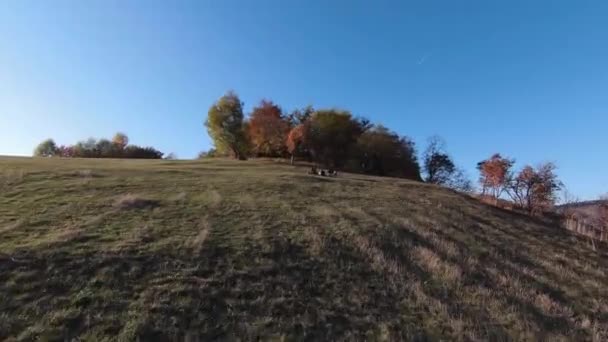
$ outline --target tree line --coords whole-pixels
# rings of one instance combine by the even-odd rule
[[[366,118],[354,116],[348,110],[334,109],[317,109],[309,106],[286,113],[280,106],[269,100],[262,100],[247,117],[243,109],[243,103],[235,92],[229,91],[210,106],[204,123],[215,147],[202,153],[198,157],[232,157],[238,159],[253,157],[288,158],[293,163],[297,160],[304,160],[324,167],[359,173],[404,178],[435,184],[465,192],[473,192],[476,188],[462,168],[458,167],[446,149],[446,143],[439,137],[430,138],[419,164],[415,143],[409,137],[400,135],[384,126],[372,123]],[[557,193],[563,186],[556,174],[556,166],[552,163],[544,163],[535,167],[527,165],[517,171],[512,170],[516,160],[495,154],[489,158],[478,163],[480,197],[492,199],[496,205],[500,199],[509,198],[516,207],[532,212],[545,210],[553,206],[557,199]],[[51,139],[45,140],[36,147],[33,155],[46,157],[113,158],[129,158],[162,159],[164,154],[152,147],[142,147],[130,144],[127,135],[118,132],[111,140],[91,138],[73,145],[59,146]],[[174,155],[170,153],[168,159],[175,159]]]
[[[40,143],[34,150],[34,156],[41,157],[85,158],[121,158],[144,159],[162,159],[163,153],[152,147],[142,147],[137,145],[129,144],[129,139],[127,135],[122,133],[116,133],[111,140],[90,138],[72,145],[62,145],[58,146],[53,139],[48,139]]]
[[[276,104],[268,100],[262,100],[252,111],[247,119],[244,114],[242,102],[236,93],[228,92],[210,107],[205,124],[209,135],[214,143],[214,149],[204,153],[200,156],[229,156],[239,159],[256,157],[290,158],[292,162],[299,159],[316,163],[326,167],[364,173],[421,180],[420,171],[414,143],[410,138],[398,134],[381,125],[373,125],[367,119],[353,116],[349,111],[337,109],[327,109],[317,110],[310,106],[286,113]]]
[[[349,111],[336,109],[315,109],[311,106],[285,113],[280,106],[268,100],[262,100],[252,111],[248,118],[244,115],[242,102],[235,92],[230,91],[214,103],[209,109],[205,125],[215,147],[210,151],[202,153],[200,157],[230,156],[240,159],[251,157],[275,157],[307,160],[327,167],[384,176],[401,177],[440,185],[461,191],[472,192],[475,187],[463,170],[454,163],[453,158],[446,152],[445,143],[440,137],[431,137],[422,157],[422,167],[418,162],[415,144],[409,137],[400,135],[381,125],[375,124],[364,118],[353,116]],[[495,154],[489,158],[478,163],[477,168],[480,174],[479,183],[482,197],[488,197],[497,202],[502,198],[509,198],[516,207],[532,212],[546,210],[555,204],[558,191],[563,187],[555,172],[557,167],[552,163],[542,163],[535,167],[527,165],[518,171],[512,170],[516,160]]]

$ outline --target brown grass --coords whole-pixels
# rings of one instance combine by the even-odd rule
[[[205,242],[210,234],[211,228],[209,221],[207,217],[203,217],[200,222],[197,228],[198,229],[198,233],[193,239],[189,241],[188,245],[193,251],[196,254],[200,253],[202,250]]]
[[[171,197],[170,200],[174,202],[183,202],[187,200],[187,193],[182,191],[182,192],[177,193],[176,195]]]
[[[158,201],[145,198],[137,195],[131,194],[127,194],[121,196],[116,199],[114,203],[114,207],[121,209],[141,209],[145,208],[154,207],[160,203]]]
[[[0,227],[0,234],[6,233],[19,228],[25,225],[26,225],[26,221],[23,219],[17,219],[16,221],[9,223],[2,227]]]
[[[26,159],[0,159],[0,170],[24,170],[20,182],[0,183],[0,317],[0,340],[225,340],[365,340],[406,341],[410,340],[501,341],[563,340],[600,341],[608,339],[608,246],[600,241],[590,246],[589,240],[561,228],[558,224],[485,205],[478,200],[433,186],[402,180],[344,174],[330,180],[307,176],[307,169],[261,161],[208,160],[192,162]],[[80,186],[74,175],[79,170],[92,170],[91,186]],[[158,199],[152,211],[137,203]]]
[[[457,283],[461,281],[462,276],[462,272],[459,267],[443,260],[434,252],[427,248],[419,246],[415,246],[411,253],[413,259],[427,271],[440,280],[450,283]]]
[[[46,238],[45,243],[51,245],[59,243],[66,243],[80,239],[85,236],[85,230],[79,227],[72,224],[67,224],[55,230]]]

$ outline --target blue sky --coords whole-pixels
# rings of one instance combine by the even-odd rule
[[[38,142],[50,136],[62,145],[90,137],[110,137],[115,131],[126,131],[134,144],[151,145],[186,159],[211,146],[203,124],[208,107],[229,88],[237,91],[248,110],[262,98],[270,98],[287,110],[311,104],[317,107],[342,107],[413,138],[422,150],[428,135],[439,134],[447,140],[449,153],[476,179],[475,163],[497,151],[517,159],[519,165],[552,160],[558,164],[560,176],[574,194],[589,199],[608,191],[608,92],[608,1],[306,1],[302,0],[220,1],[125,1],[121,0],[85,1],[36,1],[6,0],[0,7],[0,154],[29,155]]]

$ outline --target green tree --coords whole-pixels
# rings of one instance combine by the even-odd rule
[[[246,157],[247,141],[244,126],[243,104],[236,93],[230,91],[210,107],[205,125],[207,127],[208,133],[213,140],[216,149],[221,152],[229,152],[234,157],[238,159],[243,159]]]
[[[367,121],[359,120],[355,120],[348,111],[336,110],[317,110],[309,120],[308,131],[306,135],[308,139],[307,144],[315,161],[331,167],[342,167],[350,155],[352,149],[365,128],[363,124],[368,125]]]
[[[81,158],[94,158],[98,157],[97,148],[97,140],[94,138],[89,138],[88,140],[82,141],[77,142],[74,146],[74,156]]]
[[[58,149],[56,144],[53,139],[47,139],[42,142],[35,148],[34,152],[34,156],[39,157],[48,157],[55,156],[57,153]]]
[[[425,181],[429,183],[444,185],[448,183],[453,175],[456,171],[456,167],[450,156],[445,151],[445,142],[439,136],[434,136],[429,139],[428,146],[424,153],[423,160],[423,167],[425,175]]]
[[[116,152],[115,154],[116,147],[111,141],[102,138],[97,141],[95,147],[95,153],[97,157],[104,158],[112,158],[116,157]]]
[[[357,142],[357,155],[364,172],[385,176],[389,176],[420,180],[420,168],[417,161],[414,143],[406,137],[402,137],[383,126],[378,125],[364,132],[359,138]]]
[[[457,167],[452,158],[446,151],[446,143],[440,136],[434,136],[428,139],[428,145],[423,155],[423,165],[424,181],[429,183],[441,185],[462,192],[472,192],[474,188],[472,183],[465,171]]]

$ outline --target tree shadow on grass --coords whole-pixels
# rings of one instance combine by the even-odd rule
[[[389,253],[400,260],[405,269],[413,271],[424,284],[432,283],[433,276],[427,273],[409,260],[408,256],[403,254],[403,247],[391,246],[391,241],[410,241],[413,246],[422,246],[431,250],[443,260],[460,265],[463,272],[463,285],[470,290],[478,286],[490,289],[498,301],[500,297],[508,298],[507,303],[512,306],[519,308],[520,326],[527,326],[530,320],[545,332],[567,336],[578,329],[568,320],[562,316],[550,316],[543,313],[531,303],[522,301],[507,294],[493,281],[489,275],[477,270],[471,270],[459,260],[448,255],[414,231],[405,228],[395,227],[397,238],[392,234],[387,234],[388,230],[380,230],[374,233],[375,239],[381,243],[382,250]],[[563,290],[542,282],[506,263],[505,260],[513,260],[518,264],[523,264],[544,274],[548,271],[536,265],[527,259],[515,253],[507,253],[508,249],[495,245],[506,258],[499,259],[487,254],[482,255],[468,254],[468,247],[439,229],[432,229],[440,238],[449,241],[457,246],[462,255],[469,255],[483,258],[478,260],[483,264],[494,265],[502,272],[515,275],[521,282],[531,286],[539,293],[547,295],[563,307],[567,307],[577,299],[567,297]],[[503,330],[483,309],[476,306],[463,305],[460,301],[459,295],[450,290],[441,289],[425,286],[425,292],[446,305],[452,314],[471,318],[477,322],[483,322],[493,327],[492,336],[513,337],[514,330]],[[584,314],[591,314],[585,310]],[[487,245],[491,241],[485,241]]]
[[[443,316],[429,303],[413,303],[409,285],[419,284],[424,294],[445,306],[450,317],[461,317],[480,324],[465,329],[485,338],[499,340],[513,338],[516,330],[501,325],[482,303],[463,303],[456,289],[437,282],[436,277],[410,258],[409,248],[419,246],[432,250],[443,261],[459,264],[459,260],[449,255],[415,231],[390,224],[380,216],[375,216],[385,227],[358,232],[383,253],[386,260],[396,260],[401,267],[402,273],[389,272],[385,265],[378,265],[349,239],[330,235],[321,254],[311,254],[306,244],[285,235],[277,235],[262,241],[253,240],[239,249],[221,247],[211,238],[197,254],[189,254],[179,250],[166,250],[141,254],[134,250],[74,254],[54,248],[57,252],[42,249],[25,252],[19,255],[21,263],[0,261],[0,293],[7,294],[0,301],[0,311],[23,320],[13,320],[8,331],[0,334],[0,339],[18,335],[31,326],[53,329],[66,338],[76,337],[95,329],[102,336],[163,341],[190,338],[203,340],[224,339],[263,339],[282,338],[297,340],[360,340],[377,338],[384,330],[392,340],[425,340],[458,338]],[[504,296],[508,304],[519,309],[517,326],[535,325],[550,333],[567,334],[575,328],[565,318],[547,316],[530,302],[505,295],[488,274],[470,272],[463,266],[463,288],[472,290],[477,286],[496,290],[489,298]],[[558,289],[523,274],[502,260],[489,255],[471,254],[483,262],[517,275],[520,279],[563,305],[570,300]],[[455,244],[462,253],[469,251],[468,247],[437,228],[435,234]],[[74,312],[51,321],[49,315],[63,311]],[[275,231],[289,231],[287,227]]]

